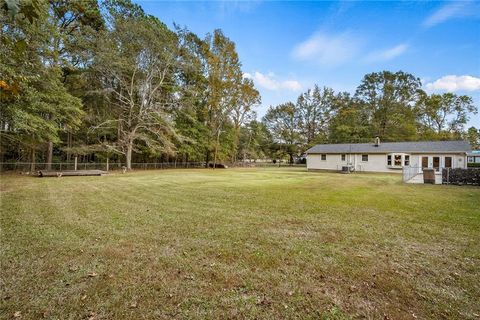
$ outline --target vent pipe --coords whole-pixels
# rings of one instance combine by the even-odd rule
[[[380,145],[380,138],[377,136],[375,139],[375,147],[381,146]]]

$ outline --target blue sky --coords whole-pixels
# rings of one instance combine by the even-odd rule
[[[170,27],[175,23],[186,27],[201,36],[217,28],[222,29],[227,36],[236,43],[244,73],[253,79],[262,96],[262,105],[255,110],[261,117],[269,106],[289,101],[295,101],[299,94],[315,84],[353,93],[365,73],[384,70],[402,70],[420,77],[427,91],[439,93],[449,91],[459,94],[467,94],[473,97],[476,105],[480,110],[480,2],[472,1],[431,2],[407,1],[356,2],[352,1],[331,2],[323,1],[222,1],[198,2],[136,1],[148,13],[156,16]],[[471,115],[468,125],[480,126],[480,115]]]

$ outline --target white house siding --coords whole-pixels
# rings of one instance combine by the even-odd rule
[[[458,154],[448,153],[446,154],[412,154],[410,158],[411,158],[411,166],[421,168],[422,164],[422,157],[429,157],[429,166],[432,167],[433,165],[433,157],[440,157],[440,166],[441,168],[445,167],[445,157],[452,157],[452,168],[467,168],[466,154]]]
[[[326,160],[321,160],[321,154],[307,154],[307,169],[312,170],[340,170],[348,164],[352,164],[356,171],[387,172],[401,173],[402,172],[401,168],[395,169],[389,168],[387,165],[387,154],[368,154],[368,161],[362,161],[362,154],[346,154],[346,161],[341,161],[341,154],[334,154],[326,154]],[[436,156],[440,157],[440,167],[444,167],[444,158],[448,156],[452,157],[452,166],[455,168],[466,168],[466,155],[458,154],[410,154],[410,166],[415,167],[421,167],[421,160],[422,156],[429,156],[429,162],[432,162],[432,157]]]
[[[323,170],[341,170],[344,165],[351,164],[354,166],[356,171],[390,172],[401,172],[401,170],[395,169],[391,169],[387,167],[387,154],[368,154],[368,161],[362,161],[362,154],[346,154],[346,160],[341,162],[341,154],[326,154],[326,160],[321,160],[321,154],[307,154],[307,169],[312,170],[318,169]]]

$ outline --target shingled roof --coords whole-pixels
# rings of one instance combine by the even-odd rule
[[[346,153],[391,153],[395,152],[404,153],[461,153],[470,151],[472,146],[466,141],[419,141],[415,142],[382,142],[377,147],[374,143],[330,144],[318,144],[307,150],[307,154]]]

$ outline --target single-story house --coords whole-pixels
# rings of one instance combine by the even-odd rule
[[[434,168],[438,173],[443,168],[467,168],[467,153],[472,149],[467,141],[431,141],[409,142],[390,142],[380,143],[380,139],[376,138],[374,143],[321,144],[315,145],[307,151],[307,170],[341,170],[347,168],[352,171],[385,172],[402,172],[402,167],[407,167],[418,168],[418,172],[422,172],[422,168]]]

